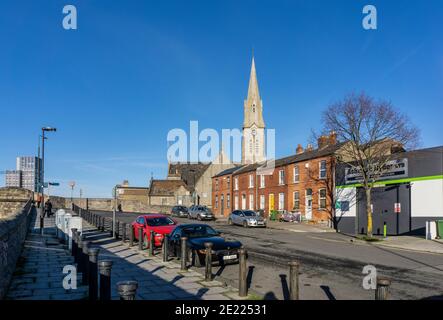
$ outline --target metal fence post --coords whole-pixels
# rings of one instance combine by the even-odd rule
[[[139,228],[138,231],[138,248],[141,252],[143,249],[143,228]]]
[[[155,237],[154,234],[155,234],[153,230],[150,231],[150,236],[148,245],[149,247],[148,252],[148,256],[152,257],[153,255],[154,257],[155,238],[153,237]]]
[[[383,278],[377,278],[377,287],[375,293],[375,300],[388,300],[389,294],[389,288],[391,284],[391,282],[389,279]]]
[[[181,237],[181,270],[183,271],[187,270],[187,237]]]
[[[99,261],[100,285],[100,300],[111,300],[111,271],[113,262],[109,260],[108,260]]]
[[[133,224],[129,224],[129,247],[132,247],[134,242],[134,229],[132,225]]]
[[[299,263],[295,261],[290,261],[292,262],[289,262],[290,269],[289,276],[289,282],[290,300],[299,300]]]
[[[119,234],[120,224],[119,220],[116,220],[116,226],[115,235],[115,239],[118,239],[119,238]]]
[[[83,272],[83,258],[82,260],[83,254],[83,250],[82,252],[83,244],[84,239],[85,241],[85,236],[82,234],[78,234],[77,239],[78,243],[77,241],[76,260],[77,265],[78,269],[78,272]]]
[[[82,283],[83,285],[87,285],[88,284],[89,268],[89,254],[88,256],[89,248],[89,241],[86,240],[82,242],[82,262],[83,266]]]
[[[163,261],[164,262],[168,262],[168,248],[169,236],[170,235],[166,234],[163,239],[162,247]]]
[[[43,235],[44,231],[44,219],[43,215],[40,215],[40,234]],[[42,213],[44,209],[42,207]]]
[[[118,291],[118,292],[120,296],[120,300],[135,300],[136,291],[138,287],[138,282],[136,281],[122,281],[117,283]]]
[[[121,241],[123,245],[126,241],[126,232],[127,228],[126,227],[126,223],[123,222],[122,225],[122,230]]]
[[[71,233],[72,237],[71,235],[72,240],[71,247],[71,256],[74,256],[75,258],[75,254],[76,238],[77,228],[71,228]]]
[[[246,251],[244,248],[240,248],[238,252],[239,256],[239,297],[243,297],[247,296],[248,292],[247,283],[247,274],[246,255]]]
[[[205,242],[204,245],[206,249],[205,262],[205,281],[212,281],[212,248],[213,244],[210,242]],[[197,255],[196,258],[198,258]]]
[[[97,265],[97,259],[99,251],[99,249],[97,248],[92,248],[90,249],[89,250],[89,300],[97,300],[98,290],[98,284]]]

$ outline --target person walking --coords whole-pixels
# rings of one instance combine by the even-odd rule
[[[50,200],[51,199],[48,199],[45,204],[45,214],[48,218],[49,217],[52,215],[52,204]]]

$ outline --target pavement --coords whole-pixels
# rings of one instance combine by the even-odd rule
[[[136,299],[147,300],[218,300],[245,299],[238,296],[238,289],[217,280],[205,282],[203,274],[194,270],[181,271],[178,262],[174,261],[163,262],[160,253],[153,257],[148,257],[146,250],[140,252],[134,247],[129,247],[127,243],[123,243],[110,237],[108,233],[100,232],[94,227],[83,221],[83,232],[90,242],[90,246],[99,248],[99,260],[109,260],[113,262],[111,277],[111,300],[119,299],[117,288],[118,281],[136,280],[138,284]],[[44,236],[40,235],[36,222],[32,224],[32,228],[28,234],[24,248],[5,299],[36,300],[74,300],[87,299],[88,287],[81,285],[81,274],[78,275],[77,284],[77,289],[65,290],[63,286],[63,279],[66,275],[62,271],[65,265],[75,265],[74,260],[66,246],[59,243],[55,235],[54,218],[45,218]]]

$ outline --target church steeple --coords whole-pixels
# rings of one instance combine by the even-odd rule
[[[265,124],[263,118],[262,105],[262,101],[260,96],[254,57],[252,57],[252,62],[247,97],[244,103],[243,143],[242,150],[242,163],[253,163],[261,161],[265,158],[264,152],[265,148],[264,134]]]

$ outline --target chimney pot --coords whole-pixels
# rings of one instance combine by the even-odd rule
[[[304,150],[302,146],[300,145],[302,144],[298,144],[297,148],[296,149],[296,154],[300,154],[304,152]]]

